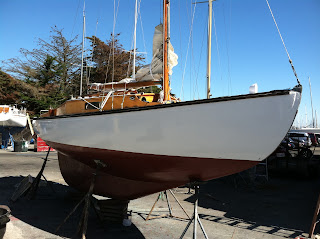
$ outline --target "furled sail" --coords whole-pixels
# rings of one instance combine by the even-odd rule
[[[163,72],[163,25],[161,24],[157,26],[156,25],[153,40],[153,57],[151,63],[145,66],[138,70],[135,76],[136,77],[135,81],[147,81],[158,80],[162,78]],[[169,47],[168,53],[169,57],[168,61],[169,69],[169,75],[173,74],[172,73],[172,68],[178,64],[178,56],[174,53],[174,49],[170,42],[168,49]]]

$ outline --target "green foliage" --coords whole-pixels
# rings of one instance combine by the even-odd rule
[[[37,76],[38,82],[41,87],[43,87],[50,83],[54,83],[57,72],[56,69],[55,61],[56,61],[55,57],[53,57],[49,55],[47,55],[47,57],[44,62],[42,67],[40,69]]]
[[[59,90],[63,92],[63,98],[68,95],[75,94],[78,87],[73,84],[78,84],[80,76],[79,66],[81,63],[81,45],[76,43],[77,37],[70,40],[66,39],[63,34],[63,30],[58,29],[56,26],[51,29],[50,41],[46,41],[40,38],[37,40],[38,48],[31,50],[20,48],[21,57],[12,58],[2,62],[2,69],[10,74],[17,79],[24,81],[34,86],[40,87],[44,87],[49,84],[54,84],[59,86]]]
[[[17,101],[17,96],[18,98],[21,94],[25,95],[29,95],[35,97],[37,96],[38,90],[34,87],[24,82],[15,79],[2,71],[0,71],[0,101],[4,103],[5,104],[11,104],[20,103],[18,102]],[[13,99],[11,101],[10,97],[4,97],[7,95],[12,95]]]
[[[81,45],[76,43],[76,37],[68,41],[64,36],[62,31],[55,26],[52,29],[49,41],[38,38],[38,47],[31,50],[20,48],[21,57],[12,58],[2,62],[1,69],[11,74],[13,77],[0,70],[0,104],[17,104],[25,106],[31,115],[39,115],[41,110],[57,107],[72,95],[78,95],[80,90]],[[84,81],[90,77],[90,82],[105,82],[118,81],[131,76],[132,72],[132,64],[131,53],[124,50],[118,39],[119,33],[113,38],[111,34],[110,39],[104,42],[95,37],[87,38],[91,41],[92,49],[92,56],[85,58],[84,66],[89,62],[93,62],[90,68],[84,67]],[[136,70],[141,66],[141,62],[145,59],[137,53],[136,58]],[[157,87],[153,87],[152,91],[156,93],[160,91]],[[86,85],[84,82],[83,86],[85,89]]]
[[[105,42],[94,36],[87,38],[91,41],[92,51],[92,56],[87,58],[88,62],[92,58],[93,63],[93,67],[90,71],[90,81],[102,83],[115,81],[114,82],[119,81],[132,75],[132,66],[133,62],[131,51],[126,51],[120,43],[119,38],[120,34],[118,34],[113,37],[111,33],[110,39]],[[145,58],[140,54],[136,54],[136,71],[140,68]]]
[[[0,72],[0,100],[1,104],[16,104],[20,106],[28,107],[32,111],[33,107],[29,107],[29,105],[27,101],[26,103],[24,96],[28,96],[29,99],[37,99],[40,97],[39,92],[39,90],[35,87],[31,85],[16,79],[15,79],[9,75],[1,71]]]
[[[76,43],[76,37],[68,41],[63,35],[62,31],[55,26],[52,28],[49,41],[38,38],[38,47],[32,50],[20,49],[21,56],[16,58],[12,58],[2,62],[1,69],[12,74],[12,77],[1,71],[0,78],[0,104],[23,104],[33,114],[39,114],[40,110],[47,109],[51,107],[56,107],[71,96],[79,92],[80,70],[81,58],[81,45]]]
[[[51,83],[46,83],[45,87],[37,86],[15,79],[9,75],[1,71],[0,72],[0,100],[1,104],[15,105],[22,106],[28,109],[29,114],[32,116],[39,115],[41,109],[42,110],[52,108],[59,106],[62,102],[66,100],[67,98],[64,93],[60,91],[59,85]]]

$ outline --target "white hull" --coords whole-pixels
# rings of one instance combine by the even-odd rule
[[[0,126],[7,127],[25,127],[26,125],[27,120],[26,117],[20,116],[16,117],[14,116],[9,119],[4,119],[0,118]]]
[[[261,161],[270,155],[282,140],[291,126],[297,112],[300,102],[301,93],[291,90],[289,94],[260,96],[237,99],[226,100],[201,103],[193,103],[170,107],[154,108],[130,111],[126,110],[109,113],[86,116],[68,117],[57,117],[34,120],[35,129],[43,140],[68,145],[136,153],[188,157]]]
[[[5,127],[25,127],[27,123],[27,118],[25,110],[21,111],[14,107],[0,105],[0,126]]]

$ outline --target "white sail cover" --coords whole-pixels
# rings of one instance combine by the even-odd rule
[[[153,40],[153,57],[151,63],[145,66],[138,70],[135,76],[136,77],[136,81],[147,81],[158,80],[162,78],[163,72],[163,25],[161,24],[157,26],[156,25]],[[178,56],[174,53],[174,49],[170,42],[169,41],[168,52],[168,57],[169,75],[173,74],[172,73],[172,68],[178,64]]]

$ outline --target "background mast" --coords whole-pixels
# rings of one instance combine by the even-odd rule
[[[80,84],[80,96],[82,96],[82,90],[83,74],[83,65],[84,51],[84,47],[85,35],[84,37],[85,33],[85,3],[84,1],[83,14],[83,25],[82,42],[82,50],[81,63],[81,67]]]
[[[209,0],[208,3],[208,30],[207,49],[207,98],[208,100],[211,96],[210,90],[211,86],[211,50],[212,26],[212,1],[214,0]]]

